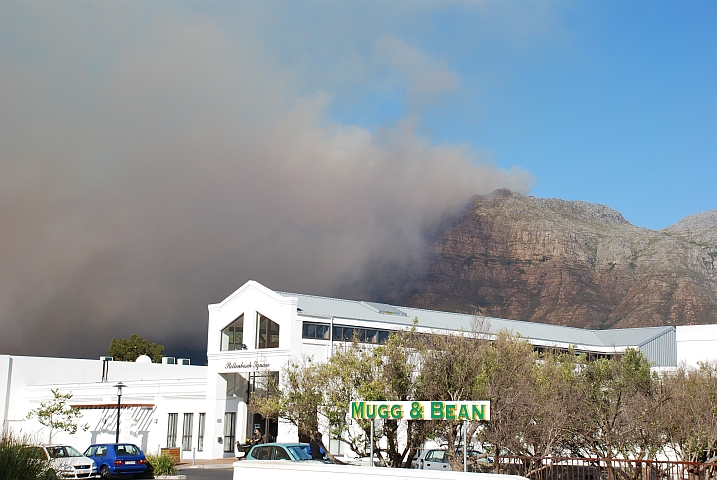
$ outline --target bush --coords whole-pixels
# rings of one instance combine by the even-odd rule
[[[55,480],[59,478],[47,459],[39,455],[34,443],[27,437],[19,437],[12,434],[4,434],[0,440],[0,480]]]
[[[151,454],[145,454],[148,466],[148,473],[154,476],[159,476],[176,475],[177,471],[176,466],[172,457],[164,452],[159,455]]]

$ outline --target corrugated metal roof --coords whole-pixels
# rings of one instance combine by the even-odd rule
[[[314,315],[328,318],[377,322],[398,325],[413,325],[413,319],[417,317],[419,326],[436,329],[455,330],[470,330],[475,317],[471,315],[420,309],[382,304],[283,292],[276,292],[283,296],[298,298],[298,306],[300,315]],[[496,333],[502,330],[507,330],[531,340],[552,345],[607,348],[608,347],[639,347],[662,335],[675,327],[655,327],[607,330],[592,330],[489,317],[485,317],[491,333]],[[398,312],[405,313],[404,317]]]

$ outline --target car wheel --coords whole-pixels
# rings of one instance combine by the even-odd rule
[[[100,475],[103,480],[109,480],[112,476],[110,471],[108,467],[106,465],[102,465],[101,469],[100,470]]]

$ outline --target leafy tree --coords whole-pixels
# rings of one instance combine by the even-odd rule
[[[669,444],[675,452],[679,454],[684,461],[703,462],[717,457],[717,363],[702,363],[698,369],[689,369],[682,367],[675,372],[665,375],[661,379],[662,389],[670,394],[670,403],[669,408],[665,408],[661,417],[664,425],[665,435]]]
[[[664,437],[661,431],[660,413],[666,406],[667,399],[659,387],[658,378],[651,372],[650,365],[645,356],[638,350],[628,348],[622,356],[609,359],[602,358],[586,363],[581,373],[581,384],[579,388],[587,415],[582,429],[578,430],[576,437],[579,447],[573,449],[573,453],[583,456],[598,456],[604,458],[618,455],[628,458],[652,458],[664,444]]]
[[[338,348],[326,365],[326,393],[323,414],[327,417],[332,437],[344,440],[353,451],[365,456],[371,448],[370,441],[371,420],[347,420],[348,408],[352,400],[379,401],[404,401],[416,398],[417,352],[420,346],[419,337],[412,331],[391,334],[386,343],[379,346],[371,346],[355,342],[342,348]],[[386,419],[374,419],[374,450],[381,464],[393,467],[401,467],[425,438],[422,422]],[[399,447],[399,432],[406,430],[408,440],[403,449]],[[361,429],[358,433],[350,427],[351,422],[356,422]],[[380,438],[386,438],[386,449],[381,447]]]
[[[108,351],[108,355],[113,357],[114,361],[135,361],[140,355],[146,355],[150,357],[154,363],[160,363],[164,350],[164,345],[157,344],[135,334],[133,334],[127,339],[112,339]]]
[[[299,361],[291,360],[282,368],[281,377],[281,387],[276,379],[270,378],[263,394],[259,395],[252,395],[249,406],[250,411],[260,413],[266,417],[283,418],[297,427],[300,435],[310,436],[322,446],[330,458],[334,459],[322,442],[319,432],[319,420],[318,416],[324,404],[325,376],[325,364],[313,362],[311,357],[302,357]]]
[[[479,331],[473,331],[451,336],[435,334],[425,338],[426,346],[422,353],[419,377],[417,381],[419,395],[422,400],[434,400],[457,401],[481,399],[480,382],[483,364],[482,360],[483,350],[482,345],[486,342]],[[445,439],[448,446],[447,451],[448,460],[454,470],[459,471],[463,469],[461,459],[457,458],[454,450],[465,423],[461,421],[441,421],[439,422],[428,422],[433,434]]]
[[[36,418],[40,424],[49,428],[49,443],[52,443],[52,437],[55,430],[65,431],[71,434],[75,434],[78,428],[77,421],[82,415],[79,409],[66,404],[74,396],[70,393],[64,394],[60,393],[59,389],[52,389],[53,399],[48,402],[42,402],[38,408],[30,411],[27,416],[28,419]],[[85,431],[88,429],[90,425],[85,425],[78,427]]]

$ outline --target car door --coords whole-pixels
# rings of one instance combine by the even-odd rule
[[[103,464],[107,464],[106,458],[107,454],[107,447],[103,445],[97,446],[93,456],[91,458],[95,461],[98,472],[99,473]]]
[[[450,466],[447,461],[446,454],[446,450],[431,450],[426,454],[424,462],[424,469],[429,470],[451,470]]]

